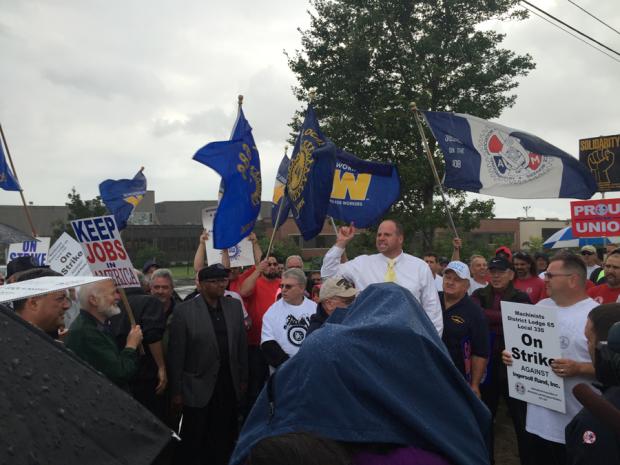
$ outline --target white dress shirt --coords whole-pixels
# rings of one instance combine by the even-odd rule
[[[394,268],[396,275],[396,283],[409,290],[420,303],[441,336],[443,328],[443,320],[440,302],[432,273],[428,265],[422,260],[409,254],[401,253],[395,260]],[[388,264],[389,258],[382,254],[366,255],[359,256],[345,263],[339,263],[344,249],[335,245],[326,253],[321,270],[321,276],[325,278],[335,276],[341,276],[348,279],[354,283],[357,289],[362,290],[371,284],[384,282]]]

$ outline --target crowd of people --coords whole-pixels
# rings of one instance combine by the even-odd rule
[[[352,450],[346,435],[316,436],[301,423],[287,425],[293,436],[255,437],[253,442],[238,437],[246,419],[268,414],[253,408],[261,398],[273,408],[273,391],[278,373],[294,373],[292,362],[303,347],[305,364],[320,360],[331,347],[308,343],[325,339],[327,326],[345,321],[349,307],[356,325],[363,325],[364,343],[375,351],[391,352],[390,341],[379,344],[379,326],[364,327],[359,315],[376,313],[378,307],[393,305],[415,329],[409,336],[418,337],[421,323],[434,334],[421,338],[433,345],[434,357],[420,357],[418,368],[435,382],[455,385],[452,370],[467,389],[454,407],[471,413],[476,431],[461,431],[463,438],[481,438],[485,448],[483,463],[494,463],[494,423],[500,402],[505,402],[514,427],[521,464],[559,464],[620,463],[620,443],[607,426],[584,413],[572,390],[577,384],[599,382],[598,388],[618,407],[620,398],[610,376],[601,376],[595,364],[597,347],[620,316],[620,249],[610,247],[605,254],[589,245],[574,253],[564,251],[550,257],[499,247],[491,258],[473,254],[466,263],[460,257],[462,241],[456,238],[450,262],[429,251],[420,258],[403,252],[405,237],[401,224],[387,219],[377,227],[376,253],[347,259],[346,248],[356,233],[354,225],[340,227],[334,246],[324,255],[321,271],[304,271],[303,257],[264,255],[254,234],[250,235],[256,265],[246,269],[232,268],[226,250],[222,255],[222,263],[208,264],[205,260],[206,231],[199,239],[194,262],[196,290],[183,298],[177,293],[172,273],[151,259],[137,272],[142,286],[126,290],[126,304],[110,279],[82,286],[77,294],[60,291],[12,302],[12,310],[48,335],[62,343],[177,432],[182,440],[161,453],[158,463],[227,465],[239,440],[250,463],[277,463],[278,448],[297,457],[297,463],[324,463],[311,461],[324,455],[301,458],[291,452],[327,448],[334,463],[460,463],[464,456],[426,437],[421,428],[418,442],[400,444],[374,438],[373,449]],[[508,396],[507,368],[513,361],[505,348],[501,309],[502,301],[557,308],[562,355],[551,364],[553,372],[564,380],[566,412],[561,413]],[[59,274],[38,266],[26,256],[8,264],[7,282],[16,282]],[[372,384],[383,382],[362,371],[346,390],[373,393]],[[389,304],[395,286],[414,300],[412,305]],[[383,412],[377,424],[398,422],[398,412]],[[428,366],[443,357],[450,361],[449,370]],[[391,374],[406,380],[410,375],[402,364]],[[431,400],[422,396],[415,400],[422,404]],[[329,425],[329,414],[320,420]]]

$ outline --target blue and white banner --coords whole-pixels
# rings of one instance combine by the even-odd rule
[[[512,198],[566,198],[589,199],[597,190],[595,180],[589,171],[574,157],[534,135],[465,114],[426,111],[423,113],[444,154],[446,170],[444,182],[445,187],[459,189],[488,195]]]

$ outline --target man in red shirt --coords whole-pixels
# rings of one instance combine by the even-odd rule
[[[513,264],[515,271],[514,287],[526,293],[530,299],[531,303],[535,304],[540,300],[546,297],[544,281],[537,276],[535,263],[531,256],[527,253],[523,252],[518,252],[513,255]]]
[[[276,299],[276,294],[280,287],[280,276],[278,270],[278,259],[274,256],[270,255],[250,271],[243,274],[243,280],[238,292],[244,299],[248,313],[252,321],[252,325],[247,334],[248,340],[248,365],[249,371],[247,399],[249,411],[254,403],[267,378],[269,372],[267,363],[260,349],[262,325],[263,316]]]
[[[615,303],[620,295],[620,249],[616,249],[608,255],[605,261],[604,267],[606,282],[597,286],[590,288],[586,293],[600,304],[607,303]]]

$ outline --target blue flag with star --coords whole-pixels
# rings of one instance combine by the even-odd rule
[[[221,177],[221,185],[223,192],[214,218],[213,229],[214,248],[219,249],[225,249],[237,245],[241,240],[252,232],[260,210],[261,202],[261,189],[262,185],[259,154],[252,135],[252,129],[245,117],[240,107],[239,114],[230,140],[214,142],[208,144],[197,151],[193,159],[214,169]]]
[[[3,190],[12,191],[20,191],[21,189],[19,184],[16,178],[12,172],[7,162],[3,149],[2,144],[0,144],[0,186]]]
[[[295,221],[304,239],[309,240],[319,234],[322,229],[328,211],[336,161],[336,147],[333,142],[324,135],[319,126],[313,107],[309,103],[304,122],[298,135],[289,166],[285,195],[291,207]]]
[[[126,228],[128,220],[135,207],[139,204],[147,190],[147,181],[141,169],[132,179],[125,179],[115,180],[109,179],[102,182],[99,186],[100,195],[103,202],[114,217],[118,226],[119,230]]]

